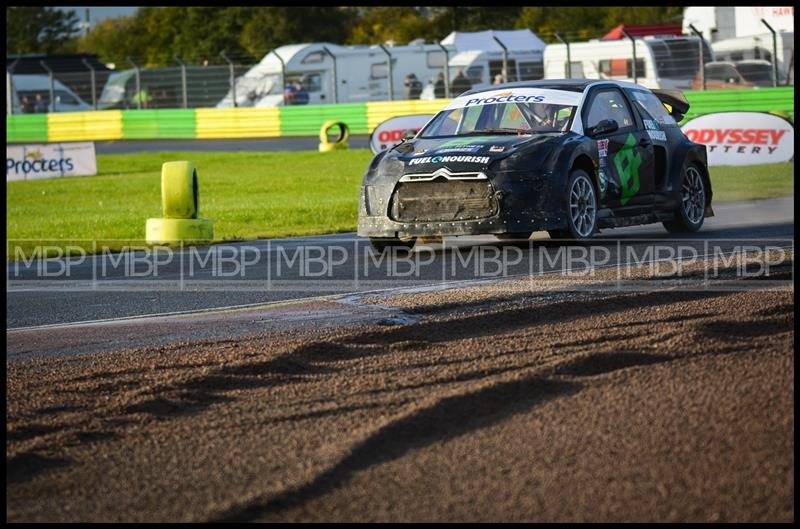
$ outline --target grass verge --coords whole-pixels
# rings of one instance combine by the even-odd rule
[[[160,216],[160,167],[164,161],[188,159],[197,165],[200,185],[200,214],[214,220],[217,241],[293,236],[354,231],[356,226],[360,180],[372,154],[366,148],[322,154],[315,152],[244,152],[230,153],[167,152],[98,156],[98,176],[7,183],[7,236],[9,240],[32,240],[38,242],[20,245],[25,247],[52,241],[54,245],[65,245],[67,240],[90,250],[89,240],[104,240],[109,247],[118,249],[133,241],[142,242],[146,218]],[[793,194],[793,162],[748,167],[712,167],[711,174],[715,202],[787,196]]]

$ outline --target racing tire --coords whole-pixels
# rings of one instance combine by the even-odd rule
[[[214,239],[213,220],[204,218],[186,219],[151,218],[146,220],[146,242],[149,244],[166,245],[175,244],[183,242],[190,243],[205,243],[210,242]]]
[[[693,233],[698,231],[702,226],[704,222],[706,203],[706,185],[699,167],[695,163],[690,163],[685,167],[681,183],[681,205],[675,210],[674,220],[665,221],[661,222],[669,233]]]
[[[196,169],[191,161],[175,161],[162,164],[161,186],[162,192],[162,218],[179,219],[196,219],[198,214],[198,186]]]
[[[388,249],[397,248],[404,248],[411,250],[415,244],[417,238],[415,237],[409,239],[389,238],[369,237],[370,242],[374,250],[379,253],[382,253]]]
[[[547,230],[552,239],[565,239],[571,241],[589,241],[597,230],[597,219],[598,205],[597,192],[591,177],[585,170],[577,169],[571,173],[567,188],[567,229]]]

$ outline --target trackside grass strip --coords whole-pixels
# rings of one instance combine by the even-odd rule
[[[174,152],[98,155],[98,176],[7,183],[7,239],[30,239],[56,245],[61,241],[98,240],[107,241],[110,248],[122,248],[126,241],[143,242],[146,218],[161,216],[160,171],[163,161],[192,160],[198,169],[200,194],[199,207],[200,215],[214,220],[215,237],[218,241],[281,237],[355,231],[360,181],[372,155],[366,148],[331,153],[305,152],[230,152],[218,153]],[[711,168],[715,202],[789,196],[793,194],[793,162],[758,166]],[[91,244],[75,243],[91,251]]]

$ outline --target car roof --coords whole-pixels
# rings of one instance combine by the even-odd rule
[[[19,91],[42,90],[46,91],[49,90],[50,86],[49,76],[36,74],[14,74],[12,77],[13,89]],[[55,89],[64,90],[67,88],[58,79],[54,79],[53,85]]]
[[[554,79],[552,80],[524,81],[505,83],[484,88],[466,91],[458,96],[471,95],[489,91],[518,88],[535,88],[576,92],[583,92],[592,85],[597,84],[610,84],[622,87],[643,89],[648,90],[646,87],[625,81],[593,79]]]

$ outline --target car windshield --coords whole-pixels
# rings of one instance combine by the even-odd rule
[[[773,74],[771,65],[767,64],[739,63],[737,67],[739,71],[746,81],[750,82],[759,86],[771,86],[773,81]]]
[[[545,133],[564,133],[569,130],[576,107],[568,105],[522,102],[477,105],[444,110],[436,116],[421,134],[421,138],[460,136],[484,134],[511,134],[515,135]]]

